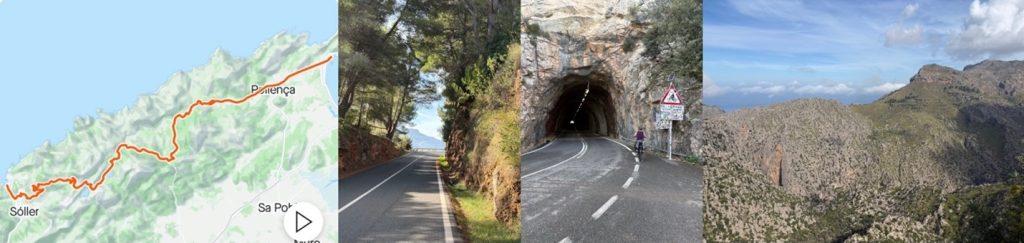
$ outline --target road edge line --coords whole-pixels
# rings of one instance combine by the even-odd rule
[[[552,168],[562,164],[577,157],[582,155],[585,151],[587,146],[586,141],[581,139],[581,144],[584,144],[583,145],[578,153],[560,162],[545,168],[526,175],[521,176],[520,179],[521,180],[536,174]]]
[[[520,155],[520,156],[524,156],[541,150],[545,148],[554,143],[554,142],[558,140],[556,139],[553,140],[547,143],[543,146],[539,148],[529,151]]]
[[[623,147],[628,151],[631,152],[635,152],[632,149],[625,145],[617,141],[610,139],[606,137],[601,137],[607,140],[611,141],[617,144],[618,144]]]
[[[445,189],[444,182],[441,177],[440,166],[435,162],[435,172],[438,184],[439,193],[441,197],[442,201],[442,212],[444,232],[445,242],[450,243],[456,242],[454,240],[453,233],[451,227],[450,216],[448,208],[449,207],[447,193]]]

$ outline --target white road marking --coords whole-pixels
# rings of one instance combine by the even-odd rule
[[[633,180],[635,178],[633,177],[629,177],[622,187],[624,189],[628,188]]]
[[[526,221],[532,220],[533,219],[541,215],[539,214],[535,214],[537,215],[533,215],[531,216],[529,215],[526,217]]]
[[[639,166],[638,164],[634,166],[634,170],[632,171],[637,172],[638,172]]]
[[[639,159],[640,158],[636,157],[634,158],[636,163],[639,163]]]
[[[450,243],[454,242],[453,234],[451,228],[451,224],[449,220],[448,207],[448,199],[443,186],[443,182],[441,178],[441,173],[439,169],[439,166],[435,165],[435,169],[437,177],[439,192],[440,196],[442,200],[442,212],[445,241],[446,243]]]
[[[569,237],[565,237],[567,238],[563,238],[560,242],[559,240],[559,243],[572,243],[572,241]]]
[[[532,176],[549,169],[553,168],[577,157],[582,156],[582,154],[586,152],[587,145],[585,142],[585,140],[581,139],[581,144],[583,144],[580,151],[576,154],[575,155],[560,162],[545,168],[523,176],[521,176],[521,180],[526,178]]]
[[[376,185],[366,192],[362,194],[352,201],[340,208],[337,212],[339,214],[346,209],[363,198],[364,197],[388,181],[395,176],[400,173],[413,164],[420,160],[420,158],[417,158],[411,162],[401,169],[385,179]]]
[[[525,153],[521,154],[521,156],[525,156],[525,155],[539,151],[549,146],[554,143],[556,139],[549,142],[543,146],[539,148],[535,149]]]
[[[585,144],[584,142],[582,151],[575,156],[576,158],[580,158],[585,154],[589,147],[586,143]]]
[[[632,152],[634,151],[627,146],[617,141],[610,139],[606,137],[602,137],[605,139],[613,142],[618,144],[623,147],[628,151]]]
[[[593,214],[592,213],[592,218],[596,220],[596,219],[600,218],[607,209],[617,200],[618,196],[616,195],[612,197],[605,203]]]

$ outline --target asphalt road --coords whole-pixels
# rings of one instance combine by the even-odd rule
[[[413,152],[340,181],[339,196],[341,208],[338,209],[340,242],[456,242],[461,241],[456,222],[445,195],[441,192],[438,173],[435,167],[435,161],[439,155],[422,152]]]
[[[568,137],[555,140],[547,145],[524,154],[521,161],[522,187],[522,238],[524,242],[701,242],[703,229],[702,172],[700,167],[682,163],[666,161],[664,157],[645,153],[643,161],[638,163],[633,154],[622,142],[600,137]]]

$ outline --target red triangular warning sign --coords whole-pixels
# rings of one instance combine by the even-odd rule
[[[681,105],[682,103],[680,98],[673,84],[670,84],[670,85],[661,99],[661,104],[666,105]]]

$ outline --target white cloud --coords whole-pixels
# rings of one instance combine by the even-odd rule
[[[865,87],[857,87],[851,86],[845,83],[829,84],[802,84],[794,82],[787,85],[777,84],[768,84],[764,83],[751,85],[728,87],[723,87],[715,85],[720,91],[716,91],[715,96],[722,94],[727,90],[734,90],[746,95],[755,94],[764,94],[772,96],[783,94],[814,95],[845,95],[868,94],[877,94],[890,92],[903,86],[906,84],[892,83],[885,83],[877,86]],[[705,82],[705,97],[714,97],[709,95],[708,86]]]
[[[920,25],[916,25],[906,28],[903,27],[901,23],[890,27],[885,34],[885,46],[890,47],[898,45],[914,45],[923,43],[924,39],[924,29]]]
[[[899,83],[891,83],[887,82],[876,86],[873,86],[864,88],[864,93],[883,94],[888,93],[896,90],[906,85],[907,84]]]
[[[723,94],[729,91],[727,87],[720,86],[715,83],[713,79],[711,79],[706,73],[703,77],[703,88],[702,92],[704,97],[715,97]]]
[[[773,19],[780,19],[788,21],[809,22],[816,20],[820,20],[820,18],[812,18],[820,14],[808,8],[799,0],[730,0],[729,2],[738,12],[748,16],[760,18]]]
[[[955,34],[948,44],[946,51],[952,56],[959,59],[976,59],[980,57],[1002,57],[1024,52],[1024,0],[994,0],[984,3],[978,0],[974,0],[970,6],[969,15],[959,33]]]
[[[919,7],[920,6],[916,3],[912,3],[914,4],[908,4],[904,9],[901,14],[903,18],[909,18],[913,16],[917,11]]]
[[[820,84],[815,85],[793,86],[793,92],[801,94],[828,94],[832,95],[839,94],[846,94],[853,93],[855,90],[844,84],[826,85]]]
[[[786,87],[782,85],[764,85],[766,86],[758,85],[750,86],[740,88],[739,91],[746,94],[766,94],[773,95],[781,93],[786,91]]]

